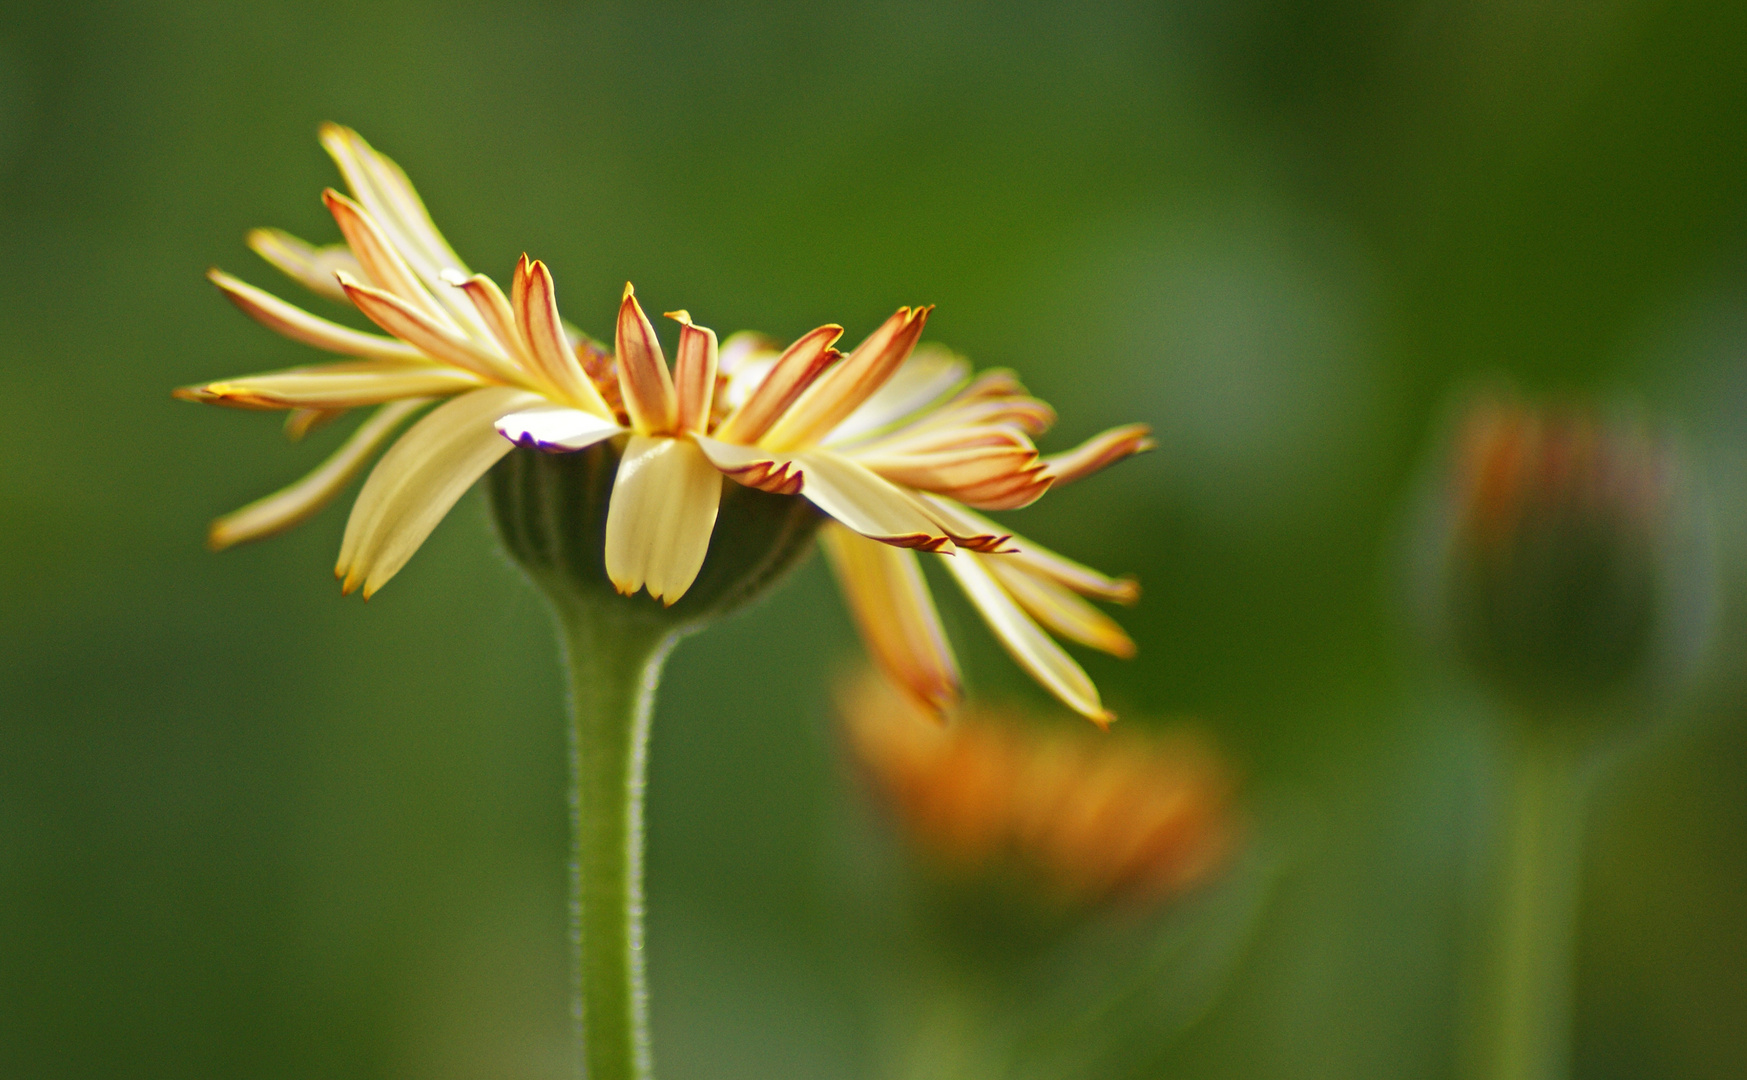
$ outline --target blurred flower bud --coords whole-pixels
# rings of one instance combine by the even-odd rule
[[[936,872],[955,881],[1014,881],[1050,907],[1081,910],[1106,902],[1148,906],[1207,880],[1227,862],[1236,838],[1230,779],[1222,763],[1203,740],[1186,733],[1151,735],[1129,730],[1111,734],[1076,728],[1046,731],[1022,716],[966,707],[950,725],[941,723],[870,672],[847,683],[839,698],[851,749],[875,789]]]
[[[1633,691],[1643,691],[1702,635],[1709,585],[1681,460],[1672,443],[1637,423],[1576,406],[1536,407],[1496,394],[1473,401],[1455,424],[1430,548],[1438,631],[1464,663],[1518,709],[1542,718],[1593,718]]]

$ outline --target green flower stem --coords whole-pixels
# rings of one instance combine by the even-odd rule
[[[658,622],[615,618],[612,609],[576,603],[560,609],[571,696],[572,937],[576,999],[575,1007],[586,1077],[590,1080],[645,1080],[652,1075],[644,952],[644,810],[648,743],[657,687],[663,666],[682,632]]]
[[[1482,967],[1470,1064],[1473,1080],[1561,1080],[1568,1075],[1584,802],[1582,776],[1583,755],[1573,741],[1556,729],[1520,733],[1507,752],[1507,777],[1497,865],[1487,920],[1482,921]]]
[[[491,470],[487,486],[494,518],[506,549],[550,602],[560,627],[571,690],[573,935],[579,1032],[587,1080],[648,1080],[652,1071],[643,952],[644,799],[648,743],[657,687],[665,660],[679,640],[751,602],[769,590],[810,551],[819,518],[805,501],[725,484],[708,557],[697,579],[679,602],[668,608],[645,595],[620,596],[604,572],[605,527],[619,460],[618,447],[604,444],[580,453],[553,455],[518,448]]]

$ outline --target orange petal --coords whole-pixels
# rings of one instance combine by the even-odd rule
[[[932,307],[902,308],[857,347],[843,362],[819,380],[775,424],[763,440],[771,449],[797,449],[819,442],[883,386],[915,348]]]
[[[681,323],[681,333],[674,368],[677,402],[677,423],[680,430],[702,433],[707,429],[718,370],[718,343],[714,331],[694,324],[686,311],[667,314]]]
[[[616,349],[622,393],[630,417],[638,432],[645,434],[668,433],[676,430],[677,408],[673,383],[659,342],[652,326],[637,302],[631,285],[627,282],[616,326]]]
[[[1044,458],[1043,463],[1057,484],[1069,483],[1099,471],[1127,457],[1156,448],[1157,442],[1151,436],[1150,426],[1143,424],[1131,424],[1104,432],[1070,451]]]
[[[715,434],[722,441],[755,444],[798,398],[843,355],[831,347],[843,332],[840,326],[828,323],[804,335],[788,347],[742,405],[725,419]]]
[[[379,326],[412,345],[428,357],[474,373],[490,381],[518,385],[525,382],[521,374],[507,356],[493,355],[451,329],[451,325],[434,321],[419,308],[388,292],[364,285],[341,272],[337,277],[349,297],[359,310]]]
[[[208,271],[208,277],[240,310],[268,328],[289,338],[332,353],[393,361],[416,362],[426,359],[418,349],[401,341],[361,332],[313,315],[262,290],[247,284],[215,268]]]

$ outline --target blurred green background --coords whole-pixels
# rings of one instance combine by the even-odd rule
[[[400,578],[366,607],[329,580],[343,511],[273,541],[213,557],[200,546],[206,520],[300,474],[340,435],[287,446],[271,418],[173,403],[170,386],[300,362],[313,355],[248,323],[201,278],[211,263],[278,288],[241,239],[256,224],[332,240],[317,192],[338,179],[313,137],[319,120],[349,123],[408,169],[457,251],[501,281],[523,249],[552,264],[568,317],[604,335],[626,278],[656,311],[685,306],[709,326],[790,334],[838,320],[855,340],[899,303],[938,303],[929,336],[1023,375],[1064,417],[1049,449],[1137,418],[1156,425],[1162,449],[1008,519],[1038,540],[1145,582],[1135,662],[1085,660],[1121,714],[1198,717],[1234,756],[1282,869],[1271,905],[1223,996],[1181,1040],[1147,1048],[1142,1076],[1436,1078],[1452,1074],[1460,913],[1489,782],[1478,705],[1427,664],[1402,615],[1403,522],[1444,401],[1476,376],[1635,401],[1678,426],[1703,472],[1722,539],[1721,623],[1704,673],[1600,787],[1586,860],[1575,1064],[1580,1077],[1741,1077],[1747,1056],[1747,501],[1747,7],[1737,2],[1051,4],[228,4],[10,0],[0,20],[0,685],[0,1074],[10,1077],[539,1078],[568,1075],[562,684],[543,605],[496,550],[477,492],[464,501]],[[650,883],[655,1042],[665,1078],[868,1077],[874,1055],[844,881],[861,813],[831,727],[830,684],[859,650],[829,577],[816,559],[773,600],[682,647],[670,669],[654,733]],[[960,604],[946,610],[979,693],[1036,696]]]

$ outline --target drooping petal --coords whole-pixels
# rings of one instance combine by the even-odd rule
[[[997,555],[986,558],[983,564],[1026,611],[1051,631],[1066,638],[1124,659],[1132,658],[1136,650],[1133,641],[1119,624],[1068,588],[1031,570],[1009,556]]]
[[[363,276],[362,267],[346,245],[338,244],[320,246],[312,245],[282,230],[258,227],[245,235],[248,246],[273,266],[316,293],[341,302],[347,301],[344,293],[335,279],[335,272],[343,270],[356,276]]]
[[[798,339],[783,352],[756,385],[724,420],[714,435],[720,440],[751,445],[757,442],[796,400],[827,370],[842,357],[831,345],[842,335],[842,327],[829,323],[812,331]]]
[[[518,266],[517,282],[521,288],[512,290],[512,298],[527,351],[551,384],[567,403],[606,419],[613,419],[613,413],[580,363],[570,344],[557,306],[554,283],[548,268],[540,261],[527,262],[525,254]]]
[[[681,311],[666,314],[682,324],[673,375],[676,391],[677,423],[679,430],[700,433],[707,431],[718,370],[718,344],[714,330],[694,325],[688,312]]]
[[[507,387],[487,387],[453,399],[425,416],[382,456],[360,492],[347,523],[336,571],[347,594],[361,585],[366,600],[398,572],[465,491],[513,446],[493,426],[499,417],[540,402],[538,395]]]
[[[606,527],[605,562],[609,578],[622,594],[631,595],[646,586],[651,596],[669,606],[682,597],[695,579],[704,562],[719,507],[722,477],[690,440],[633,435],[626,444],[612,492]]]
[[[823,441],[824,445],[835,447],[872,435],[899,424],[930,409],[965,384],[970,375],[970,363],[942,346],[926,344],[918,346],[911,356],[880,389],[833,429]]]
[[[1132,424],[1106,431],[1069,451],[1043,458],[1043,464],[1058,484],[1069,483],[1101,470],[1127,457],[1157,448],[1157,441],[1151,437],[1151,428],[1145,424]]]
[[[498,419],[495,425],[499,433],[517,445],[536,448],[553,454],[579,451],[626,431],[620,425],[587,412],[563,406],[543,405],[509,414]]]
[[[632,286],[627,282],[616,326],[616,349],[621,387],[629,416],[640,434],[672,433],[676,428],[677,408],[673,383],[659,342],[652,326],[636,300]]]
[[[1115,717],[1102,706],[1096,687],[1081,667],[1026,614],[988,570],[986,560],[1011,556],[986,556],[967,551],[945,563],[999,640],[1017,663],[1067,706],[1103,727]]]
[[[208,277],[239,309],[264,326],[291,339],[332,353],[376,359],[407,362],[421,362],[427,358],[414,346],[394,339],[361,332],[306,312],[289,303],[214,268],[208,271]]]
[[[866,537],[898,546],[937,552],[952,539],[913,496],[845,457],[824,450],[785,455],[698,436],[697,443],[715,467],[739,483],[780,494],[801,494],[826,514]]]
[[[321,510],[349,484],[406,418],[429,403],[430,398],[393,401],[376,410],[330,457],[296,483],[212,521],[208,533],[208,546],[215,551],[275,534],[297,525]]]
[[[177,389],[172,394],[179,399],[233,407],[270,410],[295,408],[344,409],[375,405],[401,398],[447,396],[481,386],[483,381],[470,373],[428,363],[409,364],[380,361],[356,361],[283,370]]]
[[[294,408],[287,413],[283,428],[286,438],[292,442],[299,442],[311,432],[344,415],[348,410],[340,409]]]
[[[923,495],[921,499],[933,514],[955,530],[1002,535],[1006,542],[1000,550],[1006,553],[1001,556],[1012,559],[1039,575],[1059,583],[1078,593],[1127,605],[1138,601],[1141,586],[1132,578],[1114,578],[1066,558],[1023,537],[1004,532],[998,524],[949,500]]]
[[[857,347],[847,358],[819,380],[779,419],[762,441],[772,449],[789,450],[810,446],[826,436],[886,383],[914,350],[932,307],[902,308]]]
[[[942,715],[960,696],[959,669],[914,552],[871,541],[834,522],[826,522],[818,536],[869,652],[890,680],[907,691],[938,717]]]
[[[382,328],[414,346],[427,357],[477,374],[490,381],[517,385],[525,380],[509,357],[490,351],[453,330],[428,318],[421,310],[391,293],[365,285],[342,272],[337,277],[348,296],[361,312]]]

